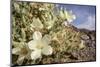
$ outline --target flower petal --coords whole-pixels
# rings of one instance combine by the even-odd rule
[[[17,61],[18,65],[21,65],[23,63],[25,56],[21,55],[20,54]]]
[[[21,48],[17,47],[12,49],[12,54],[19,55],[19,53],[21,50]]]
[[[68,21],[64,21],[64,25],[67,26],[68,26]]]
[[[28,42],[28,45],[29,49],[34,50],[36,48],[37,42],[34,40],[30,40],[32,41]]]
[[[31,26],[35,28],[35,27],[41,29],[43,28],[43,25],[39,18],[33,18],[33,22]]]
[[[45,35],[42,40],[45,45],[46,45],[50,44],[51,38],[49,35]]]
[[[74,15],[72,15],[74,21],[76,18],[76,16]]]
[[[67,19],[69,23],[70,23],[74,20],[69,18]]]
[[[53,50],[51,46],[47,46],[42,49],[42,53],[45,55],[51,55],[53,52]]]
[[[42,34],[38,31],[35,31],[33,35],[33,39],[36,40],[40,40],[42,38]]]
[[[34,50],[31,54],[31,59],[35,60],[39,58],[41,58],[41,50],[37,49],[38,50]]]

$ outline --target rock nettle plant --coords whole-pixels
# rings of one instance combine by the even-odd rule
[[[45,64],[58,63],[71,62],[84,61],[95,60],[93,57],[95,55],[88,55],[88,51],[90,53],[92,52],[88,50],[91,49],[92,51],[92,48],[86,46],[86,42],[85,42],[86,39],[89,40],[89,36],[86,33],[82,32],[73,26],[72,27],[71,22],[77,18],[73,13],[72,11],[68,11],[65,9],[57,9],[57,8],[56,4],[45,3],[41,3],[35,2],[34,3],[30,2],[19,2],[13,1],[12,4],[12,35],[12,63],[15,65],[19,65],[36,64]],[[92,58],[89,59],[83,59],[87,57],[88,56]],[[83,53],[82,55],[82,52],[87,52],[87,53]],[[55,10],[56,8],[57,10],[57,11]],[[85,40],[84,39],[85,37]],[[95,40],[94,41],[95,43]],[[94,50],[95,52],[95,49]]]

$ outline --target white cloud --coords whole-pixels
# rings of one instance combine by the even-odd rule
[[[95,30],[95,16],[93,14],[92,16],[88,16],[86,21],[81,24],[77,25],[78,28],[83,28],[91,30]]]

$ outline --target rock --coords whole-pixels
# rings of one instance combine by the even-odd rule
[[[95,36],[91,35],[90,34],[91,40],[95,40]]]
[[[80,37],[84,40],[88,40],[89,38],[89,36],[85,35],[83,35]]]

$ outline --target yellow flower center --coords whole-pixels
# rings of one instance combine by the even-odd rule
[[[37,45],[36,48],[41,49],[43,49],[43,46],[41,45]]]
[[[39,41],[36,47],[36,48],[40,49],[43,49],[44,45],[43,47],[44,44],[40,41],[40,43]]]
[[[25,55],[29,52],[28,51],[26,48],[21,48],[21,54]]]

